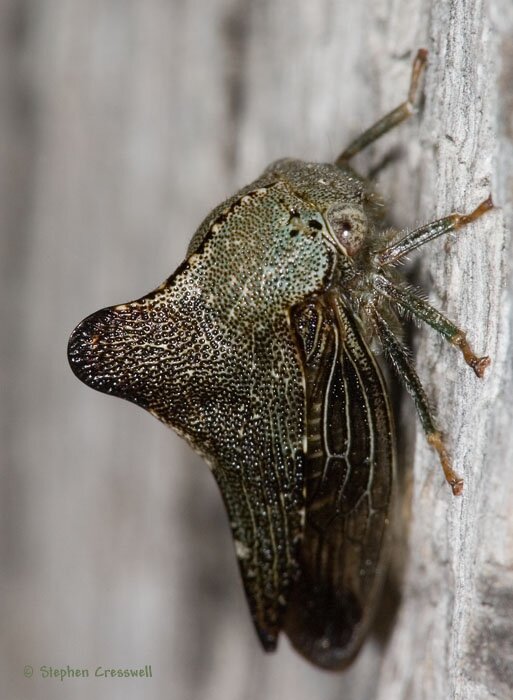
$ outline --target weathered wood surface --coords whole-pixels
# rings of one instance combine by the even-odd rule
[[[0,578],[0,696],[7,698],[173,698],[177,700],[307,699],[460,699],[511,698],[513,691],[513,395],[510,242],[513,146],[513,8],[507,0],[308,1],[190,0],[1,0],[0,5],[0,227],[2,551]],[[492,190],[498,209],[452,240],[432,243],[416,268],[432,300],[469,331],[476,347],[491,354],[494,362],[484,382],[476,380],[456,352],[424,328],[415,333],[418,367],[467,484],[463,499],[453,499],[420,432],[407,396],[402,408],[404,489],[390,589],[383,603],[382,625],[389,633],[371,639],[352,668],[340,676],[319,672],[295,656],[284,639],[276,656],[262,655],[247,614],[222,503],[207,469],[178,438],[140,410],[87,390],[74,379],[65,361],[66,338],[76,322],[96,308],[136,297],[154,287],[176,267],[196,226],[213,205],[258,174],[269,161],[285,155],[328,161],[364,126],[404,98],[413,52],[421,45],[431,52],[422,113],[359,159],[365,171],[398,145],[400,153],[379,176],[395,224],[408,227],[456,209],[469,210]],[[41,680],[38,667],[128,667],[149,664],[153,667],[153,680]],[[32,679],[22,677],[25,663],[37,669]]]

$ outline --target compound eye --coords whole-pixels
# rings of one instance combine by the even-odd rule
[[[345,205],[335,204],[327,211],[327,221],[336,241],[343,249],[348,256],[354,256],[361,248],[366,234],[368,230],[368,223],[367,218],[361,209]]]

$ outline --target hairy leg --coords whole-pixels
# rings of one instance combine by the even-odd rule
[[[408,391],[412,396],[423,428],[429,443],[437,451],[445,477],[452,489],[453,495],[460,495],[463,490],[463,479],[454,471],[449,454],[446,448],[440,431],[436,428],[427,397],[406,349],[394,334],[385,320],[373,306],[370,310],[370,315],[377,334],[388,357]]]

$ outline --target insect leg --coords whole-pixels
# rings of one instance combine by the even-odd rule
[[[455,212],[445,217],[424,225],[410,232],[401,239],[381,250],[376,252],[376,261],[379,266],[389,265],[399,260],[419,247],[432,240],[453,230],[459,229],[474,221],[485,213],[493,208],[493,203],[491,195],[470,213],[466,215]]]
[[[410,312],[417,318],[425,322],[461,351],[465,361],[474,371],[479,378],[483,377],[485,369],[490,365],[490,357],[479,357],[473,352],[464,332],[437,310],[423,299],[412,291],[395,285],[381,275],[375,275],[373,279],[373,285],[376,290],[402,309]]]
[[[413,64],[409,90],[407,100],[379,120],[353,141],[339,156],[334,163],[339,166],[343,166],[347,164],[350,159],[370,144],[395,127],[408,118],[414,113],[415,109],[414,103],[416,98],[418,85],[420,77],[426,65],[428,53],[426,49],[419,49]]]
[[[406,349],[394,334],[387,323],[373,306],[370,310],[374,327],[386,353],[404,385],[413,398],[421,423],[429,443],[438,453],[445,477],[452,489],[453,495],[460,495],[463,490],[463,480],[453,469],[450,457],[444,443],[441,433],[437,429],[429,405],[428,399]]]

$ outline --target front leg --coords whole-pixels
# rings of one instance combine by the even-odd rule
[[[419,49],[413,64],[409,89],[407,99],[397,107],[379,120],[360,135],[342,152],[336,160],[335,164],[341,167],[345,167],[354,156],[389,131],[410,117],[415,111],[415,106],[420,78],[426,65],[428,53],[426,49]]]
[[[376,266],[382,267],[393,265],[421,246],[441,236],[470,224],[494,207],[491,195],[482,202],[469,214],[462,214],[455,212],[443,218],[428,223],[408,233],[401,239],[374,253]]]

